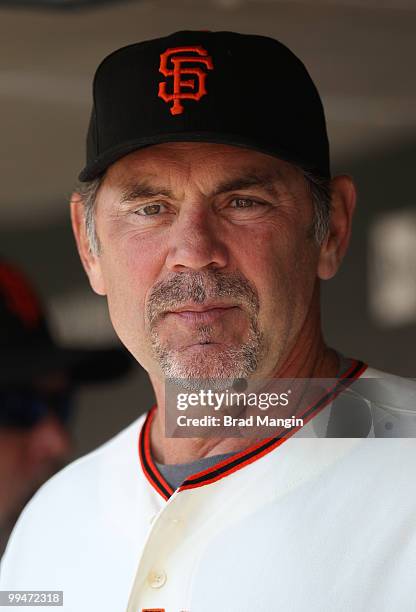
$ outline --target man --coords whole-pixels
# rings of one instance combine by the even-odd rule
[[[52,340],[39,299],[27,279],[17,268],[2,260],[0,264],[0,446],[0,556],[11,530],[23,507],[40,485],[69,460],[72,446],[69,429],[69,422],[72,411],[73,397],[77,386],[83,382],[109,379],[126,372],[130,364],[127,354],[117,349],[87,351],[61,348]]]
[[[80,255],[94,292],[107,297],[111,319],[120,339],[149,373],[158,404],[110,442],[69,467],[48,483],[24,512],[10,542],[2,567],[2,588],[63,590],[64,610],[232,612],[278,610],[413,610],[416,604],[411,572],[415,555],[415,494],[409,493],[416,451],[414,440],[367,440],[381,428],[372,419],[371,401],[359,394],[347,402],[353,414],[359,411],[358,430],[334,439],[335,398],[356,379],[379,373],[326,347],[320,327],[319,282],[334,277],[347,250],[355,204],[355,189],[349,176],[330,177],[329,152],[323,111],[319,96],[303,64],[283,44],[265,37],[206,31],[181,33],[128,46],[109,55],[98,68],[94,82],[94,105],[88,137],[87,164],[79,177],[84,184],[72,198],[72,220]],[[314,401],[300,411],[300,398],[290,409],[303,416],[305,425],[275,429],[274,435],[169,437],[164,431],[169,379],[193,393],[202,379],[220,390],[231,380],[245,384],[287,380],[331,381]],[[392,377],[390,382],[404,388],[408,383]]]

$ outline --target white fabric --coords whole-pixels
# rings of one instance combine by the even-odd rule
[[[0,590],[64,590],[64,612],[135,612],[159,607],[167,612],[266,612],[282,610],[293,612],[414,612],[416,608],[415,568],[416,560],[416,439],[392,438],[385,439],[367,438],[316,438],[297,434],[266,455],[215,482],[183,491],[177,490],[166,502],[147,480],[138,459],[138,438],[144,415],[108,443],[70,465],[44,485],[23,512],[13,533],[1,565]],[[409,388],[409,381],[391,376],[390,384]],[[386,376],[369,368],[363,376]]]

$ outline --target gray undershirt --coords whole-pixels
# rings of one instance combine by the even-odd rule
[[[169,484],[174,489],[178,488],[189,476],[212,467],[223,460],[236,454],[241,451],[236,451],[228,453],[205,457],[187,463],[169,464],[162,464],[155,461],[155,465],[164,478]],[[352,360],[343,356],[339,353],[337,353],[340,360],[340,366],[337,375],[339,377],[351,366]]]

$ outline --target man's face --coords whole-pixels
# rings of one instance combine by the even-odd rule
[[[291,165],[267,155],[241,148],[214,144],[170,143],[139,150],[121,159],[110,167],[98,193],[96,205],[96,228],[102,250],[90,268],[90,279],[96,292],[107,295],[111,319],[120,338],[140,363],[153,375],[184,378],[228,378],[271,375],[290,350],[306,319],[312,315],[319,249],[312,236],[313,206],[305,178]]]

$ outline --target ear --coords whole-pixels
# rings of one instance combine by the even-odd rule
[[[347,176],[343,175],[334,178],[331,182],[331,202],[330,221],[328,234],[321,246],[319,255],[317,273],[319,278],[323,280],[327,280],[333,277],[338,270],[347,250],[350,239],[352,223],[356,202],[356,191],[351,178]]]
[[[70,205],[72,227],[81,261],[88,277],[92,288],[98,295],[106,295],[105,285],[101,267],[100,257],[91,253],[89,241],[86,230],[84,206],[80,195],[76,191],[72,195]]]

